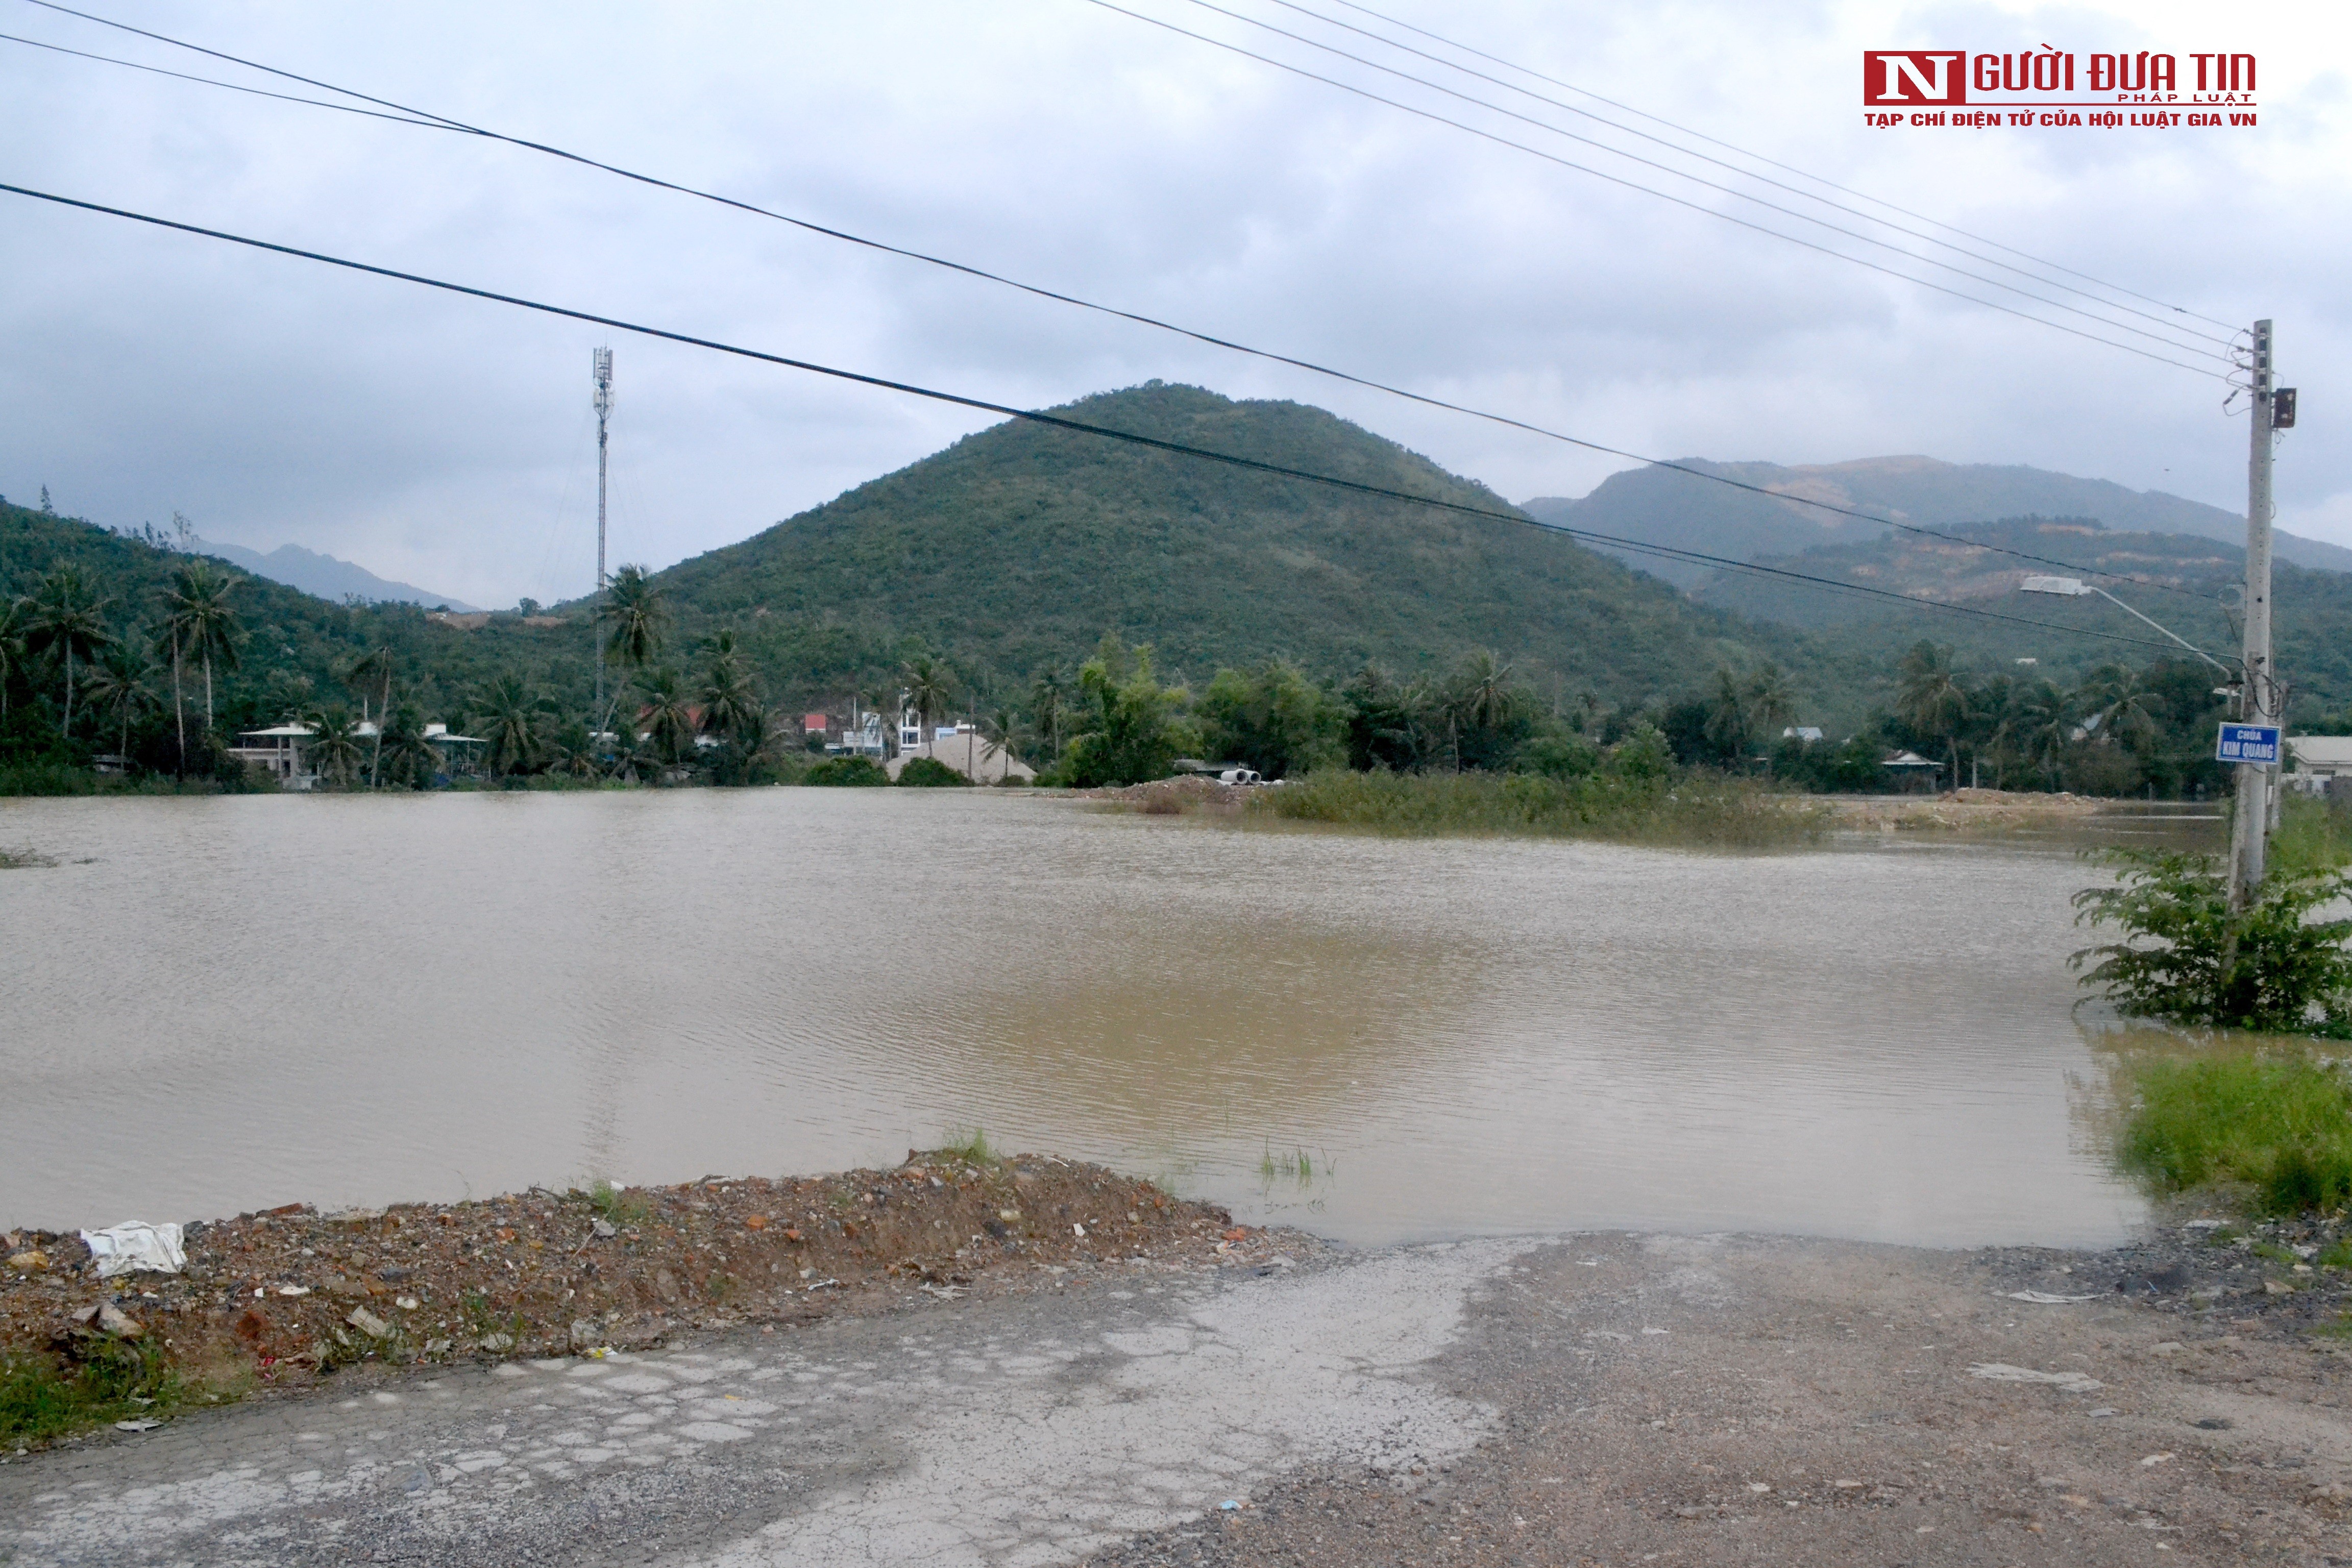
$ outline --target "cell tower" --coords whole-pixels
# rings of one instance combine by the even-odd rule
[[[596,587],[600,595],[606,586],[606,496],[608,424],[613,403],[613,352],[605,346],[593,350],[593,402],[598,422],[599,484],[597,539]]]
[[[593,351],[593,405],[597,417],[598,450],[598,489],[596,563],[596,614],[591,616],[591,627],[599,627],[607,582],[606,563],[607,479],[608,423],[613,403],[613,356],[610,348],[599,346]],[[604,722],[604,660],[601,646],[595,655],[595,714],[598,724]],[[601,643],[601,627],[593,634]]]

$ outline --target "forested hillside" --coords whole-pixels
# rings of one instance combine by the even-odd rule
[[[1581,499],[1538,498],[1524,503],[1531,515],[1598,532],[1747,561],[1764,555],[1791,555],[1817,546],[1874,539],[1883,531],[1874,523],[1802,503],[1814,500],[1882,518],[1937,528],[2031,515],[2092,519],[2112,531],[2189,535],[2226,543],[2242,543],[2243,514],[2158,491],[2136,491],[2118,484],[2019,465],[1952,464],[1923,457],[1887,457],[1811,467],[1681,459],[1680,465],[1773,491],[1761,495],[1661,467],[1616,474]],[[2315,569],[2352,570],[2352,550],[2282,532],[2275,546],[2280,559]],[[1708,574],[1705,566],[1644,565],[1683,586],[1694,586]]]
[[[1343,676],[1372,659],[1408,676],[1444,667],[1469,647],[1489,647],[1551,689],[1633,702],[1667,698],[1721,664],[1773,656],[1820,680],[1799,638],[1691,604],[1665,584],[1532,527],[1380,500],[1016,421],[993,427],[751,538],[656,574],[687,627],[739,625],[761,668],[817,694],[924,645],[986,682],[1018,682],[1042,666],[1074,663],[1107,631],[1156,647],[1160,670],[1202,680],[1216,668],[1284,657],[1316,676]],[[1506,512],[1514,509],[1491,491],[1324,411],[1294,403],[1237,402],[1192,387],[1155,384],[1090,398],[1056,411],[1074,419]]]

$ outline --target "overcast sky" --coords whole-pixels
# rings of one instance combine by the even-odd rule
[[[861,0],[857,5],[216,5],[92,0],[120,19],[495,129],[1651,455],[1817,463],[1893,452],[2045,467],[2242,508],[2246,425],[2221,413],[2221,383],[1928,291],[1145,25],[1084,0]],[[482,605],[579,595],[593,577],[593,344],[616,349],[613,559],[662,564],[743,537],[989,422],[941,406],[0,195],[0,494],[121,525],[187,514],[205,537],[267,549],[290,541]],[[1372,0],[1377,8],[1660,116],[2187,310],[2232,322],[2271,314],[2307,421],[2281,448],[2281,525],[2352,545],[2352,457],[2336,432],[2352,408],[2346,181],[2352,148],[2340,5],[1612,4]],[[1329,406],[1512,497],[1583,493],[1622,463],[1093,316],[482,140],[269,101],[0,42],[0,96],[10,107],[0,179],[999,401],[1038,407],[1156,376]],[[1864,47],[2033,48],[2256,52],[2262,71],[2257,130],[1867,130],[1859,104]],[[1120,3],[1795,233],[1821,232],[1173,0]],[[26,4],[0,0],[0,32],[257,85],[287,85]],[[1627,147],[1625,137],[1465,78],[1445,81]],[[1343,37],[1269,0],[1217,0],[1228,8],[1339,41]]]

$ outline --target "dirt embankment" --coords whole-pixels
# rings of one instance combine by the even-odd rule
[[[2098,811],[2099,801],[2065,793],[2043,794],[1983,789],[1963,789],[1933,796],[1896,797],[1806,796],[1807,805],[1829,810],[1836,828],[1889,833],[1903,831],[1958,831],[2010,828],[2075,822]]]
[[[1045,1284],[1071,1270],[1118,1258],[1262,1264],[1275,1250],[1265,1233],[1234,1227],[1225,1210],[1181,1199],[1103,1167],[1027,1154],[998,1162],[912,1153],[902,1167],[802,1179],[729,1178],[592,1194],[539,1190],[478,1202],[322,1214],[302,1205],[187,1226],[184,1273],[139,1272],[103,1281],[77,1235],[7,1232],[0,1285],[0,1358],[87,1356],[103,1338],[160,1346],[197,1394],[299,1387],[342,1365],[562,1353],[654,1344],[675,1328],[797,1322],[886,1308],[920,1291],[941,1297]]]
[[[1181,815],[1199,811],[1213,815],[1237,815],[1264,786],[1230,786],[1204,775],[1181,775],[1128,786],[1108,787],[1076,792],[1080,797],[1102,802],[1114,808],[1143,815]]]

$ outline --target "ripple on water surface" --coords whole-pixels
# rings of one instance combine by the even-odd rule
[[[669,1182],[709,1172],[804,1172],[889,1159],[971,1123],[1004,1143],[1108,1160],[1271,1218],[1355,1240],[1610,1225],[1785,1230],[1929,1243],[2105,1240],[2141,1212],[2085,1138],[2078,1106],[2098,1068],[2072,1019],[2070,895],[2085,873],[2068,855],[1972,845],[1930,854],[1872,847],[1732,858],[1564,843],[1410,840],[1230,829],[993,794],[769,791],[5,803],[0,833],[68,863],[0,874],[11,961],[0,984],[0,1094],[13,1108],[0,1173],[0,1222],[58,1226],[213,1215],[299,1198],[327,1205],[478,1194],[592,1177]]]

